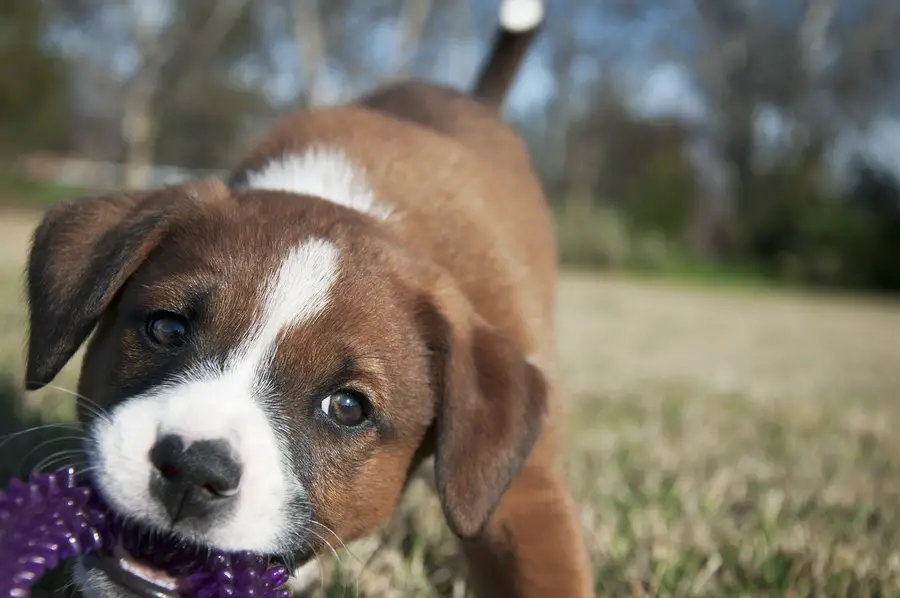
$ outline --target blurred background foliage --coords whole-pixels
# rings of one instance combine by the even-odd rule
[[[900,101],[900,36],[900,4],[889,0],[549,0],[547,25],[514,90],[507,113],[529,143],[559,221],[561,258],[574,266],[681,275],[728,275],[788,283],[894,292],[900,289]],[[414,74],[461,88],[471,80],[495,24],[496,2],[485,0],[268,0],[114,0],[6,0],[0,8],[0,154],[11,195],[52,202],[65,193],[58,187],[141,186],[193,170],[225,170],[245,145],[274,119],[297,106],[343,101],[389,79]],[[118,165],[85,182],[59,164],[68,158]],[[44,167],[23,167],[41,155]],[[166,166],[177,174],[156,174]]]

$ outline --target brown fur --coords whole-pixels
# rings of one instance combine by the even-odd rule
[[[270,273],[290,246],[313,234],[327,237],[352,259],[341,269],[333,304],[322,318],[283,336],[274,365],[296,453],[306,460],[302,473],[317,518],[347,542],[372,532],[392,513],[411,472],[425,456],[435,455],[436,487],[451,528],[461,539],[479,597],[592,596],[589,566],[561,461],[561,401],[554,378],[555,241],[546,202],[522,141],[491,105],[447,89],[415,82],[383,89],[349,105],[296,112],[273,129],[234,170],[227,187],[218,181],[205,181],[153,191],[79,200],[51,209],[36,232],[28,269],[31,328],[27,370],[29,389],[48,383],[94,329],[85,357],[79,391],[106,408],[129,398],[195,358],[220,358],[252,324],[260,306],[256,282]],[[337,147],[363,169],[376,196],[401,216],[384,223],[313,197],[238,188],[248,174],[272,158],[318,145]],[[308,399],[349,380],[368,394],[378,414],[374,426],[344,438],[318,428]],[[204,331],[201,342],[176,355],[148,353],[134,331],[142,313],[162,308],[195,311]]]

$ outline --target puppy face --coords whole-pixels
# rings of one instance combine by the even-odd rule
[[[333,532],[346,542],[372,531],[392,512],[410,472],[425,455],[435,452],[438,487],[450,525],[460,536],[478,535],[508,483],[521,467],[537,435],[544,410],[544,380],[502,335],[481,321],[444,271],[410,257],[373,219],[313,197],[258,191],[231,192],[216,181],[131,196],[88,198],[50,210],[35,235],[28,276],[31,323],[28,369],[29,388],[48,383],[91,332],[78,391],[103,409],[103,414],[83,403],[78,415],[89,425],[88,459],[97,487],[114,509],[151,528],[172,531],[196,542],[227,550],[249,550],[273,555],[306,554],[324,544]]]

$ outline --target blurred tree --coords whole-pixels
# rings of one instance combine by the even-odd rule
[[[602,129],[607,145],[601,175],[603,186],[602,196],[612,198],[631,225],[644,230],[654,230],[675,241],[680,241],[690,212],[690,205],[694,198],[694,179],[687,152],[687,130],[683,123],[671,118],[654,122],[634,118],[625,111],[610,107],[604,116]]]
[[[396,28],[398,33],[398,42],[395,48],[392,64],[388,71],[389,77],[401,79],[408,77],[416,53],[422,41],[422,35],[426,28],[427,22],[433,6],[433,0],[406,0],[402,3],[400,12],[397,18]]]
[[[730,175],[728,186],[720,194],[705,194],[701,197],[707,202],[698,205],[691,237],[696,252],[710,259],[734,249],[734,222],[750,201],[749,192],[756,154],[755,125],[761,108],[767,105],[789,108],[803,91],[803,64],[796,48],[796,27],[781,25],[773,13],[777,8],[774,3],[755,0],[696,0],[695,5],[700,24],[704,34],[705,50],[700,53],[695,71],[713,112],[714,127],[709,130]]]
[[[578,37],[575,32],[577,11],[581,8],[577,2],[568,4],[566,13],[551,24],[553,28],[554,42],[552,46],[550,62],[554,77],[555,88],[547,107],[542,146],[547,149],[541,155],[543,175],[549,186],[564,203],[579,203],[585,200],[581,194],[588,183],[581,184],[569,178],[567,170],[574,163],[569,159],[587,148],[573,147],[570,134],[575,116],[572,112],[573,99],[576,86],[573,69],[581,50]]]
[[[845,4],[855,8],[851,18],[846,18],[838,32],[832,32],[832,51],[837,54],[830,65],[822,70],[820,77],[820,87],[833,94],[833,100],[847,117],[858,124],[869,124],[887,109],[896,113],[900,59],[900,5],[894,0],[844,0]],[[828,130],[833,132],[833,126]]]
[[[709,260],[760,260],[776,272],[818,280],[849,281],[891,243],[890,213],[872,205],[873,175],[844,194],[823,187],[830,151],[851,132],[861,138],[894,113],[900,99],[900,1],[883,0],[547,0],[547,19],[529,62],[537,72],[506,112],[525,136],[556,212],[579,224],[582,259],[605,255],[608,264],[629,262],[586,247],[602,234],[592,232],[590,218],[602,217],[614,235],[664,231],[668,241],[681,240],[694,255]],[[0,140],[4,147],[58,146],[69,139],[85,154],[105,159],[128,158],[130,184],[145,184],[150,161],[190,167],[222,167],[274,117],[297,106],[342,102],[389,79],[415,75],[451,85],[467,85],[496,26],[498,0],[104,0],[9,0],[0,10],[0,49],[7,58],[0,67]],[[642,103],[648,71],[662,65],[675,65],[678,90],[664,88],[671,80],[653,81],[654,109]],[[660,103],[678,104],[685,89],[699,107],[686,111],[658,109]],[[879,242],[862,243],[863,232]]]
[[[244,150],[245,124],[247,115],[265,114],[271,109],[265,99],[256,90],[232,84],[220,77],[210,77],[199,85],[187,86],[176,100],[160,114],[158,141],[155,154],[160,163],[177,165],[184,168],[226,168],[236,161],[239,153]],[[253,137],[259,134],[254,126],[246,135]]]
[[[150,184],[149,169],[153,162],[155,146],[158,137],[160,113],[165,103],[172,101],[189,79],[212,61],[223,40],[244,12],[249,0],[220,0],[205,2],[195,0],[175,4],[167,23],[160,24],[145,3],[140,6],[133,4],[132,32],[138,51],[138,64],[125,86],[122,121],[126,168],[124,184],[129,187],[145,187]]]
[[[150,183],[150,167],[156,159],[178,164],[184,161],[193,165],[224,166],[223,156],[229,155],[235,139],[225,132],[240,133],[245,119],[255,115],[240,112],[249,105],[240,96],[256,95],[250,103],[259,111],[265,104],[263,87],[272,70],[273,48],[266,40],[271,27],[272,5],[252,0],[198,0],[145,2],[134,0],[54,0],[59,13],[57,26],[64,42],[77,51],[82,95],[95,105],[87,110],[98,120],[117,118],[125,166],[125,186],[145,186]],[[109,80],[109,92],[98,97],[90,88],[93,81]],[[204,113],[197,109],[197,98],[205,97],[209,105]],[[181,141],[159,139],[163,135],[182,136]],[[188,131],[204,131],[204,136],[191,136]],[[163,123],[179,123],[180,129]],[[202,146],[187,150],[190,143]]]
[[[831,144],[839,135],[881,113],[900,72],[900,38],[894,34],[900,25],[900,4],[892,0],[800,0],[783,3],[759,0],[694,0],[703,46],[693,69],[712,110],[712,127],[706,131],[726,164],[729,177],[724,193],[708,194],[695,215],[694,245],[701,255],[738,249],[741,243],[737,227],[752,203],[768,199],[752,192],[754,178],[758,175],[759,149],[757,145],[759,116],[764,108],[775,108],[793,128],[793,151],[802,152]],[[728,240],[726,248],[710,240],[724,235]]]
[[[441,45],[439,40],[424,38],[429,22],[438,6],[459,8],[460,0],[441,3],[425,0],[286,0],[293,28],[293,36],[300,60],[301,83],[298,103],[302,105],[318,105],[342,100],[354,93],[366,91],[379,84],[390,80],[410,76],[424,46],[433,47]],[[380,44],[388,33],[396,40],[386,52]]]
[[[900,4],[892,0],[800,0],[782,3],[759,0],[694,0],[704,44],[694,67],[712,112],[711,126],[704,132],[725,164],[726,183],[720,193],[700,194],[692,226],[693,249],[705,257],[748,258],[779,266],[789,256],[793,274],[817,282],[840,281],[856,284],[864,268],[857,238],[864,232],[886,251],[889,245],[883,230],[871,227],[868,208],[857,190],[846,204],[824,187],[823,164],[827,151],[842,134],[865,127],[884,114],[900,90],[896,83],[900,68],[900,38],[894,34],[900,25]],[[763,161],[759,117],[767,109],[781,116],[781,125],[790,132],[789,148],[776,160]]]
[[[44,34],[53,16],[43,3],[33,0],[4,0],[0,5],[0,152],[10,157],[35,148],[60,147],[66,143],[68,134],[67,115],[69,108],[69,79],[67,62],[44,43]]]
[[[301,56],[300,81],[300,93],[299,104],[305,106],[314,106],[323,103],[323,79],[325,75],[325,68],[326,53],[324,33],[317,0],[288,0],[289,6],[289,12],[293,26],[294,41],[297,45]]]

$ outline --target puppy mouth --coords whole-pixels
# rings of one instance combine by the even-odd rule
[[[98,497],[98,502],[103,505],[111,516],[103,533],[102,549],[82,557],[81,562],[85,570],[101,574],[106,580],[124,591],[124,595],[142,598],[173,598],[202,595],[209,589],[211,583],[231,582],[250,568],[258,570],[284,563],[275,557],[246,553],[226,554],[168,531],[153,529],[139,522],[127,521],[109,509]]]
[[[81,561],[85,569],[101,572],[109,581],[135,595],[146,598],[175,598],[190,593],[195,581],[192,577],[204,564],[204,549],[198,545],[190,545],[175,536],[148,529],[133,523],[116,523],[108,533],[103,550],[85,555]]]
[[[104,574],[108,580],[138,596],[149,598],[175,598],[179,595],[178,590],[179,583],[175,577],[138,561],[117,546],[112,555],[103,555],[89,554],[83,558],[83,565],[88,570],[95,570]]]

